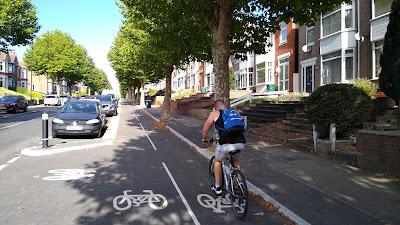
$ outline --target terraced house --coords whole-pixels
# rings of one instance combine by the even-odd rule
[[[383,50],[383,41],[388,23],[392,0],[355,0],[339,5],[331,12],[321,15],[318,22],[313,26],[303,26],[299,28],[299,43],[298,52],[299,52],[301,92],[306,92],[310,93],[320,86],[325,84],[334,83],[347,83],[356,78],[362,77],[367,78],[374,82],[378,83],[378,79],[381,69],[379,64],[380,56]]]

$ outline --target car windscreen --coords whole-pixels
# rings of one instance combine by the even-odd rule
[[[95,102],[68,102],[63,108],[61,112],[64,113],[98,113],[98,109]]]
[[[4,97],[0,99],[0,102],[16,102],[18,100],[18,96],[4,96]]]
[[[106,94],[110,96],[114,99],[115,97],[115,95],[113,94]]]
[[[94,98],[101,100],[99,101],[112,101],[111,96],[109,95],[99,95]]]

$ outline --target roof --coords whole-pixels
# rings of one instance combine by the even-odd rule
[[[3,52],[0,52],[0,59],[6,59],[8,54]]]
[[[27,67],[24,61],[19,61],[18,64],[21,68],[27,68]]]

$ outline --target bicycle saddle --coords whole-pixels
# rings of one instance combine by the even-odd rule
[[[235,150],[228,153],[231,155],[231,156],[240,152],[240,150]]]

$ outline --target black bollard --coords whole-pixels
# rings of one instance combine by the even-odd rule
[[[43,113],[42,116],[42,148],[47,148],[48,146],[48,115],[47,113]]]

